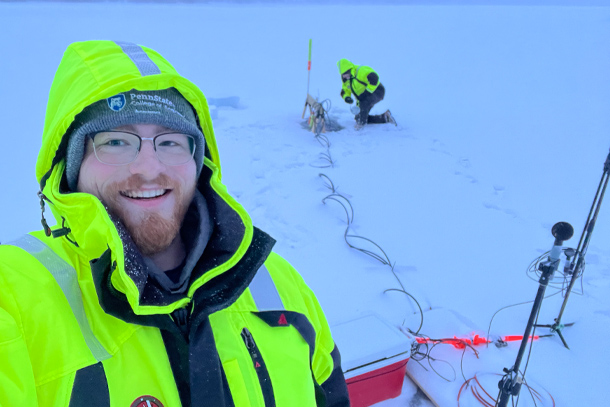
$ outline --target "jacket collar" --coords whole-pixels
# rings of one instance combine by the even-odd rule
[[[233,267],[210,281],[195,291],[193,299],[193,316],[191,332],[196,332],[195,326],[202,322],[210,314],[225,308],[235,302],[248,286],[256,273],[271,252],[275,243],[274,239],[258,228],[254,228],[254,235],[246,253]],[[162,315],[137,315],[129,305],[126,295],[115,289],[112,283],[113,274],[117,271],[116,264],[112,262],[112,254],[110,248],[98,258],[92,261],[91,268],[96,289],[101,307],[107,313],[126,322],[149,326],[154,326],[162,329],[173,330],[177,328],[169,318],[162,318]],[[199,262],[193,273],[198,273],[205,262]]]

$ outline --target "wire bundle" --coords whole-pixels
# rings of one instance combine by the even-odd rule
[[[466,382],[466,379],[463,370],[463,362],[465,354],[468,349],[472,350],[475,356],[479,359],[479,352],[470,344],[463,340],[452,338],[446,338],[434,339],[418,336],[416,340],[412,342],[411,353],[411,360],[418,362],[423,369],[427,371],[426,367],[421,362],[426,359],[431,370],[444,380],[448,382],[452,382],[456,380],[457,376],[455,370],[451,364],[444,360],[438,359],[432,356],[432,351],[439,345],[450,345],[454,347],[457,345],[462,349],[461,362],[461,372],[462,376]],[[453,378],[450,379],[444,376],[433,366],[433,363],[441,362],[449,366],[453,372]]]
[[[479,376],[475,375],[463,383],[459,391],[457,399],[457,405],[459,407],[463,396],[470,394],[483,406],[488,407],[493,407],[497,406],[498,400],[492,396],[488,390],[487,391],[481,382]],[[528,390],[534,406],[544,406],[555,407],[556,405],[555,401],[551,394],[547,391],[541,392],[531,386],[525,381],[522,386]],[[513,402],[513,406],[517,406],[519,402],[519,397],[517,400]],[[499,374],[485,374],[489,376],[502,376]],[[470,389],[470,393],[466,391]]]
[[[572,288],[572,292],[581,296],[584,292],[582,277],[584,273],[585,265],[586,265],[583,258],[580,268],[575,272],[579,273],[573,277],[574,269],[574,264],[568,261],[568,265],[572,265],[572,267],[558,268],[551,279],[549,280],[548,285],[561,291],[563,297],[565,297],[571,279],[573,278],[580,279],[580,284],[581,286],[580,291],[574,291]],[[542,273],[539,269],[539,264],[547,258],[550,252],[548,251],[532,261],[527,269],[526,274],[529,278],[535,281],[539,281]],[[563,248],[564,253],[574,249]]]

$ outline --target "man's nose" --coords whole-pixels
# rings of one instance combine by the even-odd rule
[[[156,154],[152,140],[142,140],[140,150],[135,160],[130,165],[130,172],[134,174],[140,174],[146,177],[154,178],[165,169],[165,165],[160,162]]]

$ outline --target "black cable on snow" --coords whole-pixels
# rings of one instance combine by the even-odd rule
[[[354,209],[349,199],[337,192],[337,189],[331,179],[326,174],[320,173],[319,176],[325,180],[325,186],[332,192],[321,200],[325,205],[327,201],[334,201],[340,204],[344,210],[346,217],[346,228],[344,232],[344,240],[349,247],[367,255],[378,261],[384,265],[388,266],[401,288],[402,289],[387,289],[383,292],[395,291],[402,292],[413,300],[419,309],[420,315],[420,323],[418,329],[414,332],[410,331],[417,336],[423,325],[423,312],[421,306],[414,296],[407,292],[404,285],[395,271],[395,264],[391,262],[390,258],[380,245],[368,238],[349,232],[354,220]],[[367,242],[374,246],[377,250],[370,250],[358,245],[359,241]]]

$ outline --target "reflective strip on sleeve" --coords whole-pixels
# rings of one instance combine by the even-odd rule
[[[283,310],[284,306],[273,280],[264,263],[258,270],[255,275],[249,286],[250,291],[259,311]]]
[[[76,270],[66,262],[41,241],[33,236],[26,234],[18,239],[7,244],[22,248],[39,261],[51,274],[55,279],[66,298],[77,321],[84,339],[92,354],[98,362],[102,361],[111,357],[111,356],[99,342],[93,333],[91,329],[86,316],[82,298],[82,294],[78,283]]]
[[[161,72],[159,68],[150,58],[142,48],[142,47],[136,44],[128,42],[116,41],[115,43],[120,46],[125,54],[127,54],[134,63],[140,72],[142,76],[146,76],[151,75],[160,74]]]

